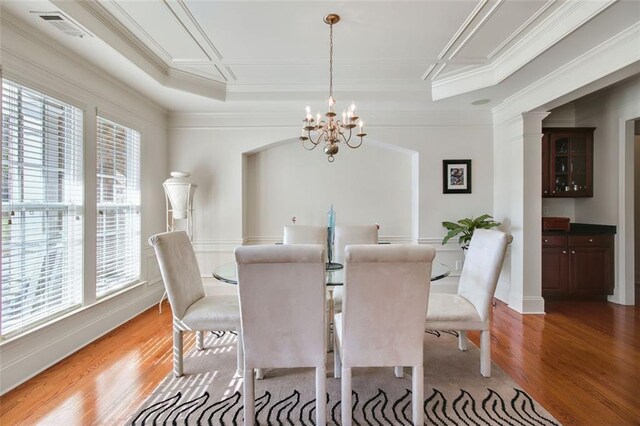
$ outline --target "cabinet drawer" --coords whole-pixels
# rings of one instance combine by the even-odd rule
[[[611,244],[611,235],[594,235],[592,236],[569,236],[569,246],[582,247],[609,247]]]
[[[567,237],[565,236],[547,236],[543,235],[542,238],[542,247],[565,247],[567,244]]]

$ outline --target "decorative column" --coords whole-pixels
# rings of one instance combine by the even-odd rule
[[[544,300],[541,295],[541,220],[542,216],[541,173],[541,155],[542,121],[549,112],[528,112],[501,123],[494,125],[494,214],[496,220],[502,222],[505,230],[513,235],[514,239],[510,247],[496,295],[500,299],[508,303],[509,307],[521,313],[544,313]]]

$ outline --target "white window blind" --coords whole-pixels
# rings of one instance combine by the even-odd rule
[[[140,267],[140,133],[98,116],[97,123],[97,292],[98,298],[139,281]]]
[[[82,300],[83,240],[82,202],[83,196],[82,110],[10,81],[2,79],[2,267],[0,336],[22,331],[80,305]]]

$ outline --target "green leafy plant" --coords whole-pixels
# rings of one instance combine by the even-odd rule
[[[492,215],[485,214],[475,218],[464,218],[459,220],[455,223],[446,221],[441,223],[448,231],[442,242],[443,246],[452,238],[460,234],[462,234],[459,238],[458,242],[463,249],[467,248],[476,229],[490,229],[499,226],[500,223],[493,221]]]

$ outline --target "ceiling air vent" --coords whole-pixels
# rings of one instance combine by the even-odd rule
[[[56,27],[58,29],[67,35],[81,38],[90,34],[63,14],[59,12],[31,12],[37,14],[40,18]]]

